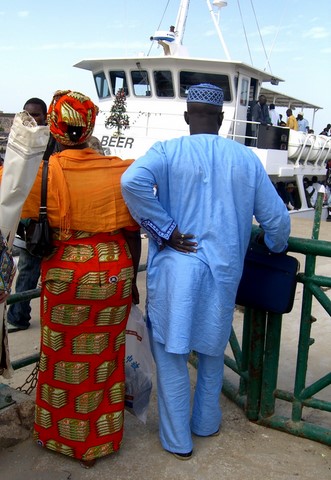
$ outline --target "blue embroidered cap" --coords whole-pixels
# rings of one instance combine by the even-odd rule
[[[221,88],[211,84],[203,83],[202,84],[196,85],[191,86],[188,91],[187,103],[202,103],[209,104],[217,106],[222,106],[223,104],[224,94]]]

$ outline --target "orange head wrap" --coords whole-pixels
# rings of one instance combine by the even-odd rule
[[[52,134],[59,143],[65,145],[72,146],[86,142],[92,134],[94,128],[96,116],[98,113],[98,107],[86,96],[78,92],[67,90],[62,91],[58,90],[54,95],[48,110],[47,120]],[[78,131],[77,138],[73,138],[72,131],[75,129],[69,128],[72,132],[68,132],[68,127],[79,127]]]

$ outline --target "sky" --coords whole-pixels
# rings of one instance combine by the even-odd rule
[[[48,105],[54,92],[59,89],[70,89],[80,91],[98,102],[91,72],[72,67],[83,59],[149,55],[162,55],[161,48],[149,40],[156,30],[167,30],[176,20],[179,0],[59,0],[52,2],[37,0],[0,0],[0,112],[13,113],[21,110],[26,100],[31,97],[41,97]],[[323,107],[316,115],[314,127],[317,134],[331,121],[331,17],[329,0],[228,0],[227,6],[220,11],[220,28],[232,60],[240,60],[266,70],[285,80],[276,87],[265,84],[267,88],[277,89],[281,92]],[[191,0],[184,39],[184,44],[188,49],[190,56],[225,59],[225,55],[216,33],[205,0]],[[311,124],[312,114],[307,110],[303,112]]]

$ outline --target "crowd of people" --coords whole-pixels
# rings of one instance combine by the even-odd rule
[[[308,209],[309,208],[315,208],[317,200],[317,196],[322,186],[323,186],[323,205],[331,206],[331,179],[327,173],[324,181],[320,182],[316,176],[312,176],[312,178],[304,177],[303,180],[303,185]],[[301,209],[302,205],[297,185],[292,181],[287,183],[279,180],[275,185],[277,191],[289,211]]]
[[[277,111],[275,104],[271,103],[267,106],[267,99],[265,95],[260,95],[258,99],[251,108],[250,117],[253,122],[257,122],[257,124],[252,124],[252,136],[256,138],[258,130],[258,124],[265,125],[282,126],[287,127],[293,130],[311,134],[314,134],[314,130],[310,128],[308,120],[304,116],[304,112],[300,111],[296,116],[293,113],[293,109],[289,108],[286,111],[286,116],[287,118],[286,123],[283,119],[283,115]],[[320,135],[331,136],[331,124],[327,124],[325,128],[320,133]]]
[[[299,112],[296,117],[294,116],[291,108],[288,108],[286,112],[287,120],[285,123],[283,120],[283,115],[278,112],[274,104],[272,102],[268,107],[267,103],[267,99],[265,95],[260,95],[257,101],[252,108],[251,113],[252,121],[256,122],[263,125],[284,126],[294,130],[303,132],[308,133],[309,129],[309,124],[308,120],[304,118],[304,112]],[[253,133],[257,131],[258,125],[253,124]]]
[[[190,135],[157,143],[137,160],[125,160],[104,154],[93,134],[98,108],[83,94],[69,90],[55,92],[48,109],[42,99],[30,98],[23,107],[41,125],[49,124],[51,138],[55,139],[56,147],[49,159],[47,204],[49,221],[53,231],[53,250],[49,256],[42,258],[30,256],[23,242],[19,244],[19,271],[15,291],[26,291],[40,285],[41,353],[36,395],[34,439],[40,445],[79,460],[84,468],[91,468],[97,459],[119,450],[123,436],[125,377],[124,365],[126,325],[132,303],[139,304],[139,296],[136,281],[141,250],[141,228],[149,235],[146,315],[152,351],[156,361],[160,441],[163,448],[180,460],[189,460],[193,455],[194,436],[207,437],[219,436],[223,413],[219,402],[222,385],[225,349],[230,335],[237,289],[242,273],[245,253],[250,240],[253,214],[264,232],[259,238],[272,252],[286,251],[290,230],[289,210],[300,208],[296,185],[279,182],[274,188],[261,162],[251,149],[218,135],[223,119],[223,90],[209,83],[190,86],[184,116]],[[38,219],[42,176],[42,165],[23,208],[18,241],[24,242],[25,229],[31,219]],[[251,112],[255,122],[281,125],[281,117],[273,106],[268,107],[262,94]],[[12,328],[28,329],[30,320],[29,301],[8,308],[7,321]],[[192,349],[198,356],[197,379],[192,403],[187,361]],[[311,207],[315,205],[319,182],[313,177],[305,187]],[[297,120],[289,108],[287,126],[308,129],[308,124],[300,113]]]

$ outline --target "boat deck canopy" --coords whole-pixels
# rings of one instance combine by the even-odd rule
[[[297,108],[301,110],[308,108],[313,109],[316,111],[322,109],[323,107],[318,106],[296,98],[287,95],[276,91],[261,87],[260,93],[266,96],[267,100],[267,104],[272,103],[279,107],[285,107],[293,109]]]
[[[233,74],[240,71],[245,73],[253,78],[258,78],[263,82],[270,82],[275,85],[284,81],[283,79],[263,70],[259,69],[240,61],[234,61],[185,57],[168,56],[148,57],[141,57],[112,58],[104,59],[96,59],[84,60],[74,64],[74,67],[92,71],[94,73],[103,70],[107,70],[111,67],[131,68],[139,64],[140,68],[159,68],[163,67],[174,68],[178,70],[188,68],[199,71],[203,70],[208,71],[215,71],[220,70],[224,73],[231,72]]]
[[[160,56],[158,57],[135,57],[94,59],[84,60],[75,64],[74,67],[89,70],[94,74],[101,71],[106,72],[112,69],[130,69],[134,68],[143,69],[159,69],[171,68],[178,71],[186,69],[193,72],[195,70],[199,72],[203,71],[228,73],[234,75],[238,72],[244,73],[252,78],[257,78],[264,84],[268,83],[273,85],[277,85],[284,80],[271,74],[239,61],[232,61],[211,59],[191,58],[168,56]],[[268,104],[273,103],[277,106],[303,110],[305,108],[313,109],[315,111],[322,109],[321,107],[268,88],[262,86],[260,92],[266,96]]]

